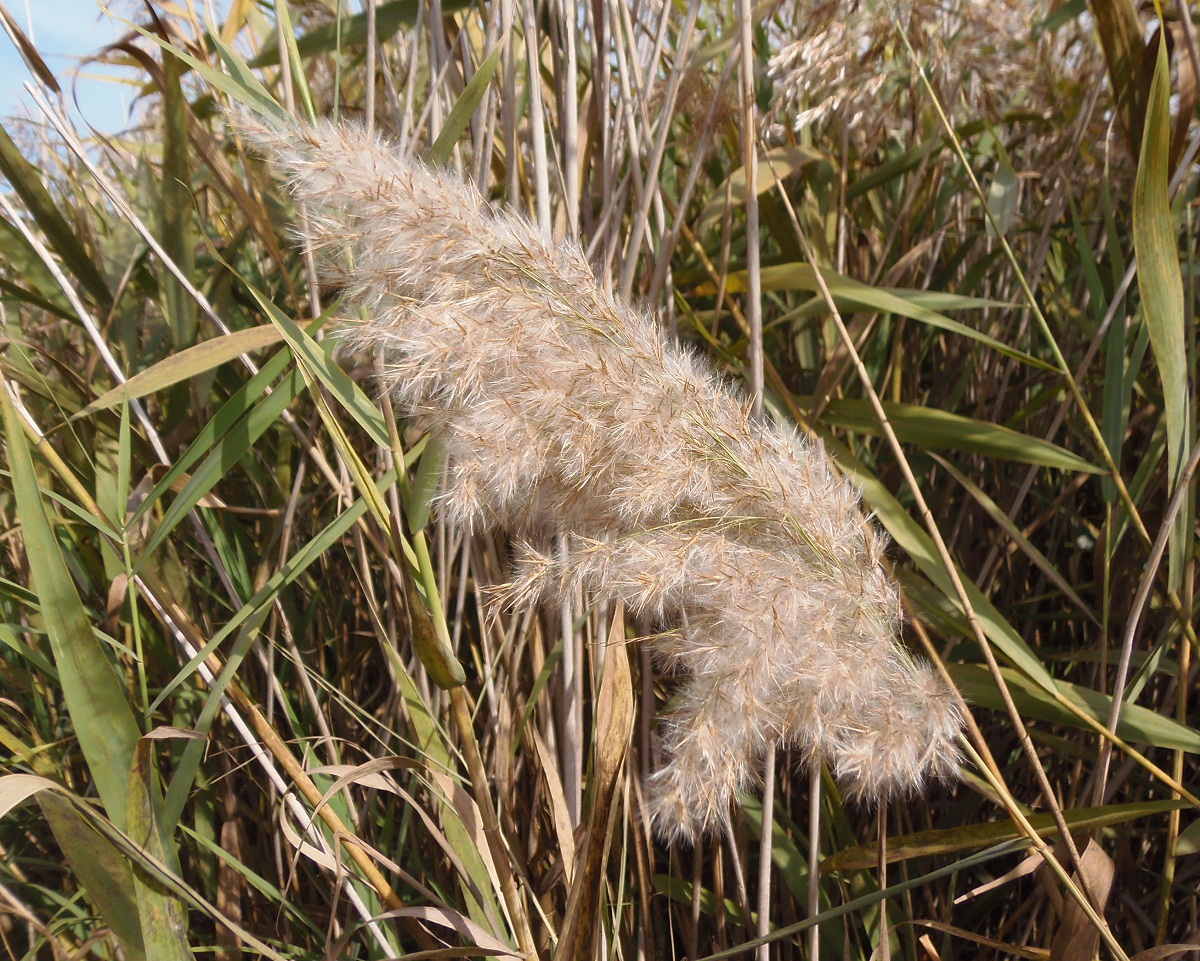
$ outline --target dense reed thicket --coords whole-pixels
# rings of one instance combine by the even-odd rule
[[[693,958],[1160,958],[1200,947],[1200,723],[1197,719],[1194,254],[1196,44],[1187,7],[1143,9],[1115,0],[1032,9],[1000,0],[895,3],[369,2],[127,6],[128,35],[98,56],[128,66],[140,92],[128,131],[98,136],[72,125],[69,79],[52,75],[10,11],[0,16],[30,69],[32,114],[0,128],[0,267],[3,565],[0,588],[0,940],[11,958]]]

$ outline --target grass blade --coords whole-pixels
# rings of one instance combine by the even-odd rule
[[[116,406],[129,400],[143,397],[205,373],[241,356],[277,344],[283,336],[273,325],[262,325],[217,337],[172,354],[153,366],[128,379],[125,383],[103,394],[73,416],[78,418]]]
[[[90,773],[111,820],[119,826],[125,824],[133,756],[139,733],[125,690],[91,626],[45,512],[26,439],[6,384],[0,379],[0,399],[17,512],[21,525],[26,555],[62,687],[63,696]]]
[[[503,47],[502,43],[497,45],[490,55],[483,61],[454,104],[437,138],[429,150],[428,161],[440,167],[449,160],[454,145],[469,123],[472,115],[482,99],[498,67]]]
[[[1182,724],[1172,718],[1134,704],[1123,704],[1116,734],[1130,744],[1146,743],[1158,747],[1200,754],[1200,732]],[[1093,730],[1071,712],[1058,703],[1041,688],[1011,669],[1004,668],[1003,672],[1010,685],[1011,692],[1023,715],[1052,723],[1065,725],[1083,730]],[[949,665],[950,673],[966,698],[974,703],[996,710],[1004,709],[991,677],[979,665]],[[1062,696],[1102,726],[1107,725],[1113,700],[1109,695],[1081,685],[1059,680],[1057,687]]]
[[[911,318],[933,327],[969,338],[1006,356],[1038,369],[1048,370],[1055,369],[1042,360],[1008,345],[986,334],[921,305],[917,296],[909,296],[908,292],[872,286],[829,270],[823,270],[822,275],[840,308],[844,304],[849,311],[860,310],[887,313]],[[763,291],[796,289],[808,291],[819,290],[815,273],[810,264],[798,262],[762,268],[762,287]],[[747,273],[740,271],[729,274],[726,290],[739,293],[745,289]],[[715,294],[715,286],[703,283],[695,290],[699,294]]]
[[[947,448],[994,458],[1076,472],[1099,474],[1105,471],[1075,454],[1050,442],[1000,425],[965,417],[935,408],[907,404],[885,403],[884,407],[890,423],[901,440],[926,448]],[[831,425],[878,437],[880,429],[868,402],[854,399],[843,399],[830,402],[821,417]]]
[[[931,857],[984,847],[1025,837],[1010,820],[992,821],[944,830],[930,830],[897,837],[889,837],[887,841],[887,863],[895,863],[919,857]],[[1155,816],[1186,807],[1188,803],[1180,798],[1068,810],[1063,816],[1069,826],[1082,832],[1100,829],[1142,818]],[[842,850],[822,861],[822,873],[875,868],[878,861],[877,845],[873,843]],[[1043,837],[1053,837],[1057,832],[1057,826],[1050,814],[1035,814],[1028,817],[1030,825]]]
[[[153,743],[157,738],[176,736],[172,729],[161,729],[148,736],[140,739],[135,750],[134,767],[130,783],[131,789],[128,823],[131,837],[141,842],[149,855],[165,863],[175,871],[179,871],[178,858],[163,830],[161,797],[153,764]],[[186,906],[177,899],[135,872],[133,877],[142,929],[142,940],[149,957],[158,961],[195,961],[188,943],[188,923]],[[177,732],[191,738],[190,732]]]
[[[1138,282],[1152,347],[1162,381],[1167,434],[1169,494],[1177,484],[1192,438],[1182,278],[1169,193],[1169,157],[1171,133],[1170,94],[1170,70],[1164,35],[1160,29],[1157,39],[1155,69],[1150,91],[1133,198],[1133,235],[1138,264]],[[1176,591],[1182,582],[1185,556],[1191,553],[1191,510],[1181,511],[1171,534],[1169,549],[1169,584]]]

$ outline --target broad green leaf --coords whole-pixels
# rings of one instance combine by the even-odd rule
[[[193,740],[191,732],[178,732],[177,736],[169,729],[161,729],[139,740],[135,753],[134,767],[131,773],[128,831],[132,839],[140,844],[149,855],[179,872],[178,859],[168,839],[164,834],[161,804],[153,761],[153,742],[160,737],[183,736]],[[188,943],[188,922],[186,906],[176,898],[135,871],[133,877],[142,931],[142,940],[149,957],[159,961],[195,961]],[[203,737],[194,743],[203,744]]]
[[[945,292],[881,286],[874,288],[905,299],[915,306],[938,312],[961,310],[980,310],[1011,309],[1014,305],[1009,302]],[[783,314],[771,322],[772,327],[811,317],[821,317],[828,313],[828,307],[823,297],[817,294],[800,306]],[[835,295],[834,299],[840,310],[849,311],[858,309],[858,304]]]
[[[1045,440],[1000,425],[973,419],[934,408],[885,402],[883,406],[889,422],[900,439],[923,448],[947,448],[1001,459],[1071,471],[1099,474],[1104,472],[1075,454]],[[822,420],[835,426],[874,436],[882,432],[870,402],[863,400],[843,399],[832,401],[825,409]]]
[[[939,312],[950,310],[981,310],[1012,309],[1018,305],[1005,301],[940,291],[889,287],[876,288],[904,298],[915,305]]]
[[[272,961],[287,961],[284,957],[220,911],[180,879],[177,873],[153,855],[140,843],[99,814],[94,807],[49,780],[29,775],[11,775],[0,779],[0,819],[17,805],[35,797],[43,807],[58,802],[60,810],[71,810],[78,830],[91,833],[80,835],[84,842],[79,849],[82,859],[112,856],[123,870],[132,866],[148,880],[169,892],[193,909],[201,911],[236,934],[242,943]],[[104,872],[109,881],[95,886],[105,887],[110,897],[119,891],[128,905],[133,905],[132,885],[122,882],[121,870]],[[129,916],[133,934],[138,934],[136,908]],[[158,957],[150,956],[147,961],[158,961]],[[136,937],[131,937],[130,945],[136,943]],[[138,953],[132,957],[143,958],[144,954]],[[106,844],[109,852],[99,845]],[[85,865],[85,870],[95,865]]]
[[[1162,30],[1156,39],[1156,66],[1150,89],[1132,205],[1134,246],[1137,257],[1138,284],[1142,299],[1143,311],[1163,387],[1168,453],[1168,474],[1171,493],[1177,487],[1192,435],[1190,416],[1184,298],[1178,248],[1169,195],[1169,159],[1171,132],[1170,91],[1170,66]],[[1169,582],[1171,589],[1178,589],[1182,581],[1184,560],[1192,548],[1190,510],[1180,511],[1170,535],[1169,556]]]
[[[59,676],[66,706],[90,773],[110,818],[119,826],[125,823],[133,753],[140,733],[125,691],[101,643],[96,639],[45,511],[28,446],[17,414],[8,395],[7,386],[0,382],[0,397],[18,521],[21,526],[26,557]]]
[[[657,892],[681,904],[689,905],[693,904],[693,885],[689,882],[673,876],[660,874],[654,877],[654,885]],[[744,909],[734,900],[727,897],[721,901],[721,908],[726,918],[733,924],[753,928],[756,918],[753,912],[748,919]],[[718,900],[711,888],[702,888],[699,895],[700,908],[703,914],[713,917],[717,912]]]
[[[195,274],[193,226],[193,205],[187,125],[190,111],[180,80],[183,65],[176,56],[163,52],[163,96],[161,116],[163,127],[163,164],[162,169],[159,241],[167,258],[178,267],[183,276],[190,277]],[[195,342],[197,325],[197,303],[172,271],[160,263],[158,270],[161,305],[171,331],[172,345],[176,351],[189,347]]]
[[[1179,834],[1176,850],[1177,855],[1182,856],[1200,854],[1200,820],[1196,820]]]
[[[992,217],[987,224],[987,232],[991,237],[997,229],[1002,236],[1007,233],[1013,222],[1018,208],[1019,190],[1019,181],[1008,155],[1000,139],[996,136],[995,141],[997,149],[996,166],[987,195],[987,205]]]
[[[31,632],[21,624],[0,624],[0,645],[4,646],[26,660],[34,667],[43,673],[52,683],[60,684],[58,671],[37,650],[32,643],[24,643],[19,638],[19,634]]]
[[[959,607],[919,572],[903,567],[896,567],[895,574],[905,598],[917,616],[945,638],[966,637],[970,634],[970,627]]]
[[[66,320],[75,320],[75,314],[70,310],[43,298],[40,294],[0,278],[0,291],[5,298],[28,304],[33,307],[42,310]],[[22,269],[18,267],[15,271],[19,274]]]
[[[1200,753],[1200,731],[1183,725],[1171,718],[1135,704],[1124,703],[1121,709],[1117,735],[1129,744],[1147,743],[1157,747]],[[1089,731],[1094,730],[1042,689],[1011,669],[1001,668],[1002,672],[1009,685],[1013,700],[1023,716]],[[952,664],[947,666],[958,688],[968,700],[981,706],[998,710],[1003,710],[1003,702],[992,678],[983,665]],[[1111,696],[1083,686],[1059,680],[1056,686],[1063,697],[1102,726],[1107,725],[1112,703]]]
[[[936,328],[967,337],[1004,355],[1041,369],[1052,370],[1052,366],[1029,354],[1011,347],[977,330],[921,305],[918,298],[909,297],[909,292],[890,288],[874,287],[837,273],[830,269],[822,269],[821,275],[836,301],[850,310],[863,310],[905,316]],[[762,268],[761,275],[762,291],[797,289],[811,291],[819,291],[814,269],[810,264],[797,262]],[[743,270],[729,274],[726,290],[731,293],[744,291],[748,274]],[[710,282],[698,286],[697,293],[715,293],[715,286]]]
[[[157,956],[146,951],[141,915],[135,891],[135,882],[130,864],[102,835],[98,834],[69,801],[56,791],[46,790],[38,795],[39,806],[71,871],[82,885],[88,897],[99,910],[104,921],[116,936],[123,950],[131,960],[157,961]]]
[[[460,686],[466,682],[465,673],[454,651],[440,595],[438,578],[433,566],[424,531],[413,535],[411,548],[415,555],[416,563],[413,570],[414,584],[420,595],[420,600],[429,616],[425,618],[411,617],[413,650],[434,683],[443,690]]]
[[[772,843],[771,848],[772,862],[789,889],[797,904],[808,904],[808,863],[806,855],[801,852],[798,845],[808,840],[797,836],[788,829],[796,827],[790,824],[785,807],[777,802],[772,823]],[[738,799],[738,803],[753,837],[762,839],[763,811],[761,798],[748,794]]]
[[[0,596],[9,597],[21,603],[36,606],[38,601],[36,593],[13,581],[0,576]]]
[[[414,472],[404,504],[404,510],[409,530],[415,535],[424,530],[429,518],[433,499],[441,483],[446,457],[443,446],[437,438],[431,438],[427,444]]]
[[[454,146],[483,97],[500,62],[503,44],[497,44],[494,50],[480,65],[455,102],[436,140],[429,150],[428,161],[436,166],[444,165],[450,158]]]
[[[7,295],[30,303],[66,319],[75,321],[75,312],[57,282],[33,247],[22,233],[4,217],[0,216],[0,255],[11,270],[12,278],[20,278],[21,286],[8,279],[0,279],[0,287]]]
[[[75,410],[82,405],[81,395],[68,383],[61,378],[48,373],[38,367],[37,359],[45,359],[45,353],[40,351],[40,358],[21,341],[13,341],[13,348],[7,357],[0,355],[0,371],[7,378],[15,382],[38,398],[44,399],[56,408],[65,411]],[[74,320],[74,315],[68,319]]]
[[[103,394],[74,416],[78,418],[159,391],[216,368],[247,353],[253,352],[278,343],[283,336],[274,325],[267,324],[217,337],[170,355],[158,363],[130,378],[123,384]]]
[[[887,860],[889,864],[919,857],[938,856],[992,845],[1005,840],[1023,838],[1024,834],[1009,819],[960,826],[948,829],[924,831],[887,839]],[[1180,798],[1065,810],[1062,815],[1069,827],[1087,832],[1187,807],[1188,803]],[[845,870],[874,869],[878,862],[878,849],[874,843],[838,851],[821,862],[821,874]],[[1057,836],[1057,825],[1051,813],[1029,815],[1027,820],[1041,838]]]
[[[214,70],[199,60],[192,65],[201,73],[208,82],[230,94],[240,102],[250,107],[267,119],[291,121],[283,107],[275,99],[236,51],[217,37],[211,37],[212,41],[221,57],[222,62],[234,81],[234,86],[230,87],[216,83],[214,78],[223,78],[225,74]]]
[[[1087,0],[1067,0],[1047,15],[1037,27],[1038,34],[1046,34],[1054,31],[1072,21],[1077,19],[1087,12]]]
[[[85,823],[63,794],[66,790],[51,780],[31,775],[15,774],[0,778],[0,820],[21,804],[35,797],[66,860],[131,961],[146,961],[131,871],[128,863],[100,836]]]

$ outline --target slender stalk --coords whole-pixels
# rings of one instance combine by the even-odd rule
[[[761,831],[759,855],[757,936],[761,938],[770,933],[771,876],[777,751],[771,749],[767,754],[763,778]],[[758,961],[770,961],[769,943],[758,947]]]
[[[569,816],[573,829],[579,826],[582,806],[583,746],[581,724],[582,714],[581,681],[580,674],[583,664],[578,660],[573,606],[569,597],[560,605],[560,640],[563,650],[561,669],[563,696],[562,708],[563,716],[561,751],[564,763],[563,786]],[[565,564],[569,554],[568,536],[564,534],[559,537],[558,552]]]
[[[879,805],[877,815],[878,859],[877,863],[878,883],[881,890],[886,890],[888,886],[887,851],[887,812],[888,806],[886,801]],[[888,917],[888,901],[886,897],[879,901],[879,919],[878,923],[879,939],[878,956],[881,961],[890,961],[890,933]]]
[[[747,289],[745,311],[750,330],[749,356],[750,360],[750,380],[749,389],[754,417],[761,417],[763,408],[763,360],[759,218],[757,186],[758,178],[757,130],[753,39],[754,17],[752,0],[739,0],[738,7],[741,81],[742,141],[746,188],[746,241]]]
[[[365,10],[367,17],[367,35],[365,77],[365,117],[368,134],[374,134],[375,112],[378,34],[377,23],[376,0],[364,0]]]
[[[529,126],[534,159],[534,167],[536,207],[535,214],[539,232],[548,241],[552,234],[552,215],[550,202],[549,175],[540,67],[540,44],[533,0],[524,0],[522,7],[524,14],[523,24],[527,64],[527,90],[529,98]]]
[[[562,161],[564,185],[564,198],[569,236],[573,239],[579,238],[580,190],[579,126],[577,89],[578,81],[577,31],[577,4],[569,0],[559,0],[558,10],[565,49],[564,54],[562,86],[562,114],[560,120],[562,135]]]
[[[691,41],[700,7],[700,0],[691,0],[675,53],[675,61],[668,83],[668,87],[658,123],[658,130],[645,174],[645,180],[648,185],[658,183],[660,170],[672,127],[670,119],[674,110],[679,89],[686,70]],[[660,195],[654,190],[647,189],[643,192],[639,208],[632,222],[624,261],[618,286],[621,297],[628,299],[631,295],[639,254],[653,202]]]
[[[808,918],[815,918],[820,910],[820,832],[821,810],[821,762],[814,758],[809,762],[809,821],[808,825],[809,837],[808,864]],[[808,931],[809,961],[819,961],[820,949],[819,924],[814,923]]]

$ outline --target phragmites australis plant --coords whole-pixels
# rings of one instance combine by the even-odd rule
[[[402,156],[358,126],[325,124],[281,130],[246,124],[309,211],[306,243],[326,256],[349,246],[353,265],[338,278],[366,319],[344,331],[348,345],[384,355],[383,385],[418,424],[441,437],[449,462],[441,508],[468,529],[504,529],[517,540],[514,580],[501,591],[513,604],[568,598],[581,589],[594,600],[621,599],[633,613],[661,628],[648,643],[684,679],[662,731],[667,760],[648,785],[655,826],[666,838],[693,839],[726,823],[733,796],[752,787],[759,761],[780,742],[828,761],[848,793],[871,801],[919,788],[928,776],[948,776],[957,769],[958,711],[940,678],[901,647],[899,594],[883,563],[884,539],[860,510],[857,493],[837,472],[822,448],[781,425],[761,423],[703,359],[667,341],[654,319],[603,289],[578,246],[544,241],[528,219],[491,207],[470,184]],[[566,551],[552,547],[565,534]]]
[[[0,119],[0,958],[193,961],[495,957],[539,961],[831,961],[1168,957],[1200,944],[1200,650],[1196,635],[1198,354],[1195,343],[1200,54],[1188,5],[1004,0],[591,0],[301,0],[279,3],[114,0],[99,61],[138,95],[121,119],[96,113],[91,62],[73,79],[39,54],[54,4],[0,4],[0,44],[28,68],[22,119]]]

